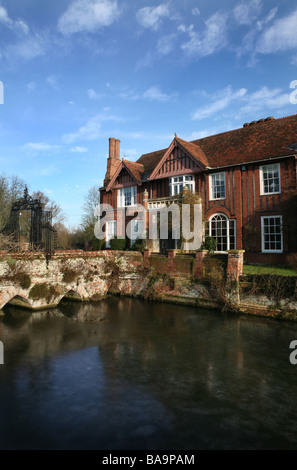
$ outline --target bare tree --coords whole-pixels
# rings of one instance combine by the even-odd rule
[[[31,196],[35,199],[39,199],[41,202],[43,210],[50,211],[52,212],[53,219],[53,223],[64,223],[65,219],[65,215],[63,213],[62,209],[58,204],[51,200],[50,200],[48,196],[46,195],[41,191],[35,191]]]
[[[22,197],[26,185],[24,181],[16,176],[8,177],[3,174],[0,178],[0,232],[4,229],[9,219],[11,207],[14,202],[18,199]]]
[[[86,238],[86,242],[90,243],[94,238],[94,228],[97,220],[94,214],[96,208],[100,202],[100,194],[97,186],[92,186],[88,191],[85,197],[85,201],[83,205],[83,213],[81,227],[84,233]]]

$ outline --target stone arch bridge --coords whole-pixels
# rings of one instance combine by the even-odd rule
[[[132,288],[141,287],[138,283],[142,281],[140,274],[143,269],[143,257],[141,253],[133,252],[125,254],[120,252],[97,252],[69,251],[67,252],[57,252],[52,258],[48,265],[44,253],[26,253],[12,254],[5,252],[0,252],[0,311],[8,303],[34,310],[38,310],[57,306],[63,298],[69,298],[81,301],[99,300],[105,297],[107,293],[112,291],[125,293],[131,293]]]

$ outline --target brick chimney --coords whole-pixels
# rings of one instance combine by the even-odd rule
[[[114,138],[110,138],[109,141],[109,156],[107,160],[107,169],[104,182],[104,186],[106,186],[113,176],[118,167],[121,160],[120,159],[120,140]]]

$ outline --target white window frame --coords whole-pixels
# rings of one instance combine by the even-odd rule
[[[213,173],[209,175],[209,186],[210,200],[225,200],[226,198],[226,177],[225,172],[216,172],[218,173]],[[215,197],[214,193],[214,189],[215,185],[213,183],[213,178],[219,177],[217,176],[221,176],[223,177],[224,189],[224,197]]]
[[[115,220],[111,220],[106,222],[106,236],[105,238],[106,248],[110,248],[110,240],[114,238],[116,238],[115,237],[117,233],[117,221]],[[113,230],[111,230],[111,228],[113,225]]]
[[[261,243],[262,253],[283,253],[283,227],[282,216],[280,215],[273,215],[271,216],[262,216],[261,219]],[[281,227],[280,233],[275,235],[280,235],[281,237],[280,244],[281,242],[281,248],[279,249],[266,249],[265,246],[265,233],[264,229],[265,225],[264,219],[274,219],[278,218],[281,219],[280,220],[280,229]],[[269,234],[269,236],[270,236],[274,234]],[[268,242],[271,243],[271,242],[272,241]]]
[[[118,206],[119,208],[128,207],[132,207],[137,205],[137,186],[135,185],[133,186],[129,186],[121,188],[118,191]],[[126,205],[126,194],[128,191],[129,189],[131,192],[131,204]]]
[[[237,243],[236,236],[236,219],[229,219],[225,214],[221,213],[215,213],[217,214],[213,214],[209,220],[209,235],[214,238],[215,238],[212,232],[212,222],[214,218],[219,216],[226,220],[226,227],[227,237],[226,235],[227,243],[227,249],[224,251],[219,251],[219,250],[216,252],[223,252],[227,251],[231,249],[236,249],[236,241]],[[234,247],[230,248],[230,223],[231,221],[234,225],[233,229],[234,231]]]
[[[260,166],[260,195],[265,195],[280,194],[281,192],[281,180],[280,163],[273,163],[269,164]],[[266,168],[270,166],[279,168],[278,169],[279,189],[280,190],[276,191],[265,192],[264,185],[264,181],[263,174]]]
[[[182,192],[181,190],[180,192],[181,186],[183,191],[184,185],[188,187],[190,191],[195,192],[195,175],[191,174],[187,174],[185,175],[178,175],[170,178],[169,187],[170,185],[170,196],[175,196],[181,193]],[[177,193],[174,192],[175,187],[180,187],[177,189],[179,189]],[[180,181],[175,181],[175,179],[177,179]]]

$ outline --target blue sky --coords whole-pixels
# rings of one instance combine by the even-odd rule
[[[92,185],[101,185],[105,175],[109,136],[121,139],[121,157],[134,161],[143,154],[169,146],[176,132],[182,138],[190,140],[241,127],[243,123],[269,116],[280,117],[297,113],[297,105],[290,101],[290,83],[297,79],[297,1],[287,0],[225,0],[171,0],[165,1],[133,0],[0,0],[0,80],[4,86],[4,104],[0,104],[0,173],[19,176],[28,182],[30,191],[41,190],[62,207],[70,225],[80,224],[84,196]]]

